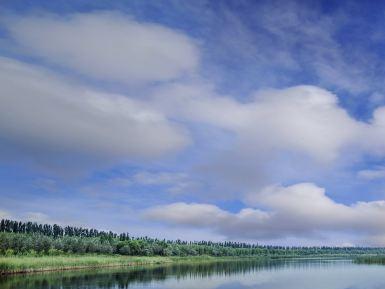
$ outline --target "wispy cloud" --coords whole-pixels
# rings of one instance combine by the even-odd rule
[[[358,171],[357,176],[362,179],[368,180],[385,179],[385,167],[379,167],[374,169],[364,170]]]

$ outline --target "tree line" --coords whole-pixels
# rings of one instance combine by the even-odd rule
[[[107,237],[116,238],[117,234],[110,231],[109,232],[99,231],[95,229],[88,229],[80,227],[76,227],[70,226],[62,227],[56,224],[52,225],[48,224],[39,224],[35,222],[23,222],[5,219],[0,220],[0,232],[17,233],[36,233],[41,234],[46,236],[59,237],[67,236],[86,237]],[[129,239],[129,235],[125,233],[119,234],[119,238],[124,239]]]
[[[373,254],[385,254],[385,248],[375,248],[355,247],[351,248],[341,247],[303,247],[269,246],[239,242],[186,241],[176,240],[163,240],[146,237],[133,237],[126,233],[117,234],[111,231],[108,232],[71,226],[62,227],[58,225],[40,224],[33,222],[22,222],[3,219],[0,223],[0,255],[48,255],[93,253],[100,254],[112,254],[146,256],[196,256],[200,255],[221,256],[315,256],[326,255],[331,256]]]

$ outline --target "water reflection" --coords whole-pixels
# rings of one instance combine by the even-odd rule
[[[162,266],[112,269],[106,270],[80,271],[34,274],[0,277],[0,289],[41,289],[61,288],[80,289],[154,288],[172,289],[176,288],[223,289],[241,289],[254,288],[269,289],[292,288],[301,289],[310,288],[314,289],[321,288],[335,289],[358,288],[381,288],[385,283],[385,267],[375,266],[356,265],[346,260],[292,260],[264,262],[248,260],[243,261],[189,264],[177,264]]]
[[[205,278],[214,275],[221,276],[225,276],[233,274],[244,274],[260,268],[272,268],[275,266],[284,266],[285,262],[268,262],[252,261],[243,261],[188,264],[176,264],[164,266],[136,267],[130,268],[110,269],[87,271],[83,270],[79,271],[48,273],[43,273],[22,275],[8,276],[0,278],[0,289],[10,289],[23,288],[27,289],[48,288],[103,288],[129,288],[130,284],[135,283],[143,284],[158,281],[162,281],[168,278],[174,278],[178,280],[188,278]]]

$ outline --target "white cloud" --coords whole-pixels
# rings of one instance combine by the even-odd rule
[[[14,40],[25,49],[25,52],[42,58],[52,63],[61,65],[97,79],[122,82],[127,83],[170,80],[194,71],[198,64],[198,50],[193,40],[179,32],[157,24],[138,22],[122,14],[110,12],[102,13],[74,14],[69,16],[45,15],[7,18],[5,22]]]
[[[201,145],[208,143],[215,148],[197,169],[204,178],[212,178],[209,185],[222,196],[232,194],[225,191],[238,192],[276,182],[287,182],[312,179],[335,169],[344,162],[348,164],[366,155],[385,155],[385,109],[381,107],[375,110],[372,119],[367,122],[355,119],[339,104],[338,97],[329,91],[315,86],[298,86],[281,89],[257,90],[247,101],[240,101],[228,96],[219,95],[212,86],[206,83],[176,83],[159,87],[153,91],[154,106],[169,116],[193,125],[196,131],[203,131],[208,127],[224,132],[228,137],[224,140],[217,140],[215,134],[207,134],[205,139],[199,139]]]
[[[342,148],[355,141],[360,131],[365,125],[349,116],[345,110],[339,106],[337,97],[328,91],[314,86],[299,86],[278,90],[266,90],[257,92],[251,101],[242,103],[229,97],[222,97],[215,94],[209,87],[174,85],[156,93],[157,103],[167,114],[199,123],[205,123],[237,133],[239,150],[247,148],[246,153],[255,153],[276,150],[290,151],[303,153],[321,161],[330,161],[337,158]]]
[[[146,185],[165,185],[172,184],[186,180],[188,177],[186,173],[181,173],[161,172],[153,173],[145,171],[144,171],[136,173],[132,176],[132,180],[137,183],[139,184]]]
[[[385,105],[374,110],[372,118],[369,122],[368,128],[364,131],[360,137],[361,144],[363,148],[372,154],[381,156],[385,155]]]
[[[378,167],[378,168],[370,170],[362,170],[357,173],[357,176],[362,179],[366,180],[385,179],[385,167]]]
[[[243,209],[237,213],[228,212],[213,205],[205,204],[197,204],[177,203],[151,208],[146,211],[145,216],[150,219],[175,225],[208,228],[231,239],[268,240],[289,237],[309,237],[313,235],[321,236],[325,233],[352,233],[363,238],[358,241],[366,244],[385,245],[385,240],[379,236],[385,235],[385,226],[382,221],[385,217],[385,201],[360,202],[349,205],[338,203],[327,196],[324,189],[311,183],[301,183],[289,187],[276,186],[270,186],[259,192],[250,194],[246,200],[252,207]],[[265,209],[255,209],[260,207]]]
[[[84,88],[74,84],[66,83],[65,80],[54,77],[52,73],[12,60],[0,57],[0,85],[2,92],[0,99],[0,135],[2,139],[3,151],[16,151],[19,155],[25,153],[33,157],[38,157],[42,154],[52,159],[62,156],[79,157],[79,163],[81,157],[106,160],[113,159],[122,161],[130,159],[151,158],[178,151],[189,142],[189,138],[185,131],[169,121],[163,114],[148,107],[144,102],[117,95],[102,93]]]
[[[208,226],[214,225],[218,222],[226,221],[230,214],[218,208],[217,206],[208,204],[200,204],[194,203],[188,204],[180,202],[182,203],[175,203],[164,206],[155,207],[151,209],[146,212],[146,217],[148,218],[160,220],[169,222],[174,223],[186,225],[201,226],[204,224]]]
[[[166,187],[167,192],[174,194],[181,194],[190,193],[195,190],[199,187],[199,182],[192,180],[188,174],[183,172],[158,172],[140,171],[128,178],[131,182],[138,185],[147,186],[161,186]]]

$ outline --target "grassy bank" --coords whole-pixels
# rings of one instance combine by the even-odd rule
[[[374,255],[372,256],[360,256],[356,258],[355,258],[354,262],[358,264],[376,264],[385,265],[385,255]]]
[[[186,257],[163,257],[157,256],[151,257],[137,256],[99,255],[74,255],[70,256],[43,256],[39,257],[25,256],[18,256],[0,257],[0,275],[35,272],[68,270],[90,268],[116,267],[146,265],[161,264],[177,262],[205,262],[233,260],[241,259],[238,257],[214,257],[208,256]],[[253,259],[258,259],[258,257],[253,257]]]
[[[122,256],[85,255],[80,255],[78,256],[46,256],[38,257],[20,256],[0,257],[0,274],[35,272],[60,270],[79,269],[83,268],[104,267],[127,266],[150,264],[157,264],[175,261],[171,258],[165,257],[144,257]]]
[[[173,256],[166,257],[156,256],[149,257],[143,256],[98,255],[89,255],[73,255],[51,256],[0,256],[0,275],[14,274],[19,273],[26,273],[50,271],[58,271],[91,268],[98,268],[117,267],[132,266],[179,263],[210,262],[217,262],[246,260],[264,261],[278,259],[300,259],[341,258],[354,257],[352,256],[331,255],[327,256],[295,256],[297,255],[289,256],[285,255],[279,256],[258,256],[238,257],[232,256],[224,257],[202,256],[189,256],[185,257]]]

